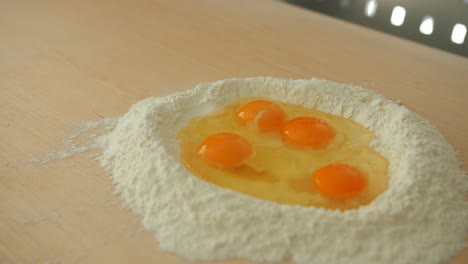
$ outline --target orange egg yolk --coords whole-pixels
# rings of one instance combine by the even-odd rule
[[[242,106],[238,112],[238,118],[242,124],[247,125],[252,125],[260,130],[260,131],[265,132],[272,131],[278,129],[282,124],[285,118],[285,113],[282,108],[275,104],[269,101],[263,100],[257,100],[248,103]]]
[[[332,164],[321,168],[314,173],[312,177],[312,181],[313,185],[318,192],[327,197],[334,199],[348,199],[362,192],[367,187],[367,176],[363,172],[352,166],[344,164]]]
[[[317,148],[322,148],[327,146],[335,137],[335,132],[333,127],[325,121],[321,119],[309,117],[299,117],[286,122],[282,127],[281,132],[283,140],[293,145],[303,147]]]
[[[244,161],[252,155],[252,148],[248,141],[239,135],[228,133],[219,133],[207,137],[198,147],[198,155],[211,165],[220,168],[228,169],[241,166]]]

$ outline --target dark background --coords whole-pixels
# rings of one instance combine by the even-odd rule
[[[372,17],[366,16],[364,11],[366,4],[369,0],[284,0],[287,2],[355,23],[430,46],[468,57],[468,34],[463,44],[457,44],[451,41],[451,36],[454,25],[458,23],[468,27],[468,0],[409,0],[405,1],[401,0],[396,1],[388,0],[377,0],[377,7],[376,14]],[[403,6],[406,10],[406,15],[403,25],[399,26],[395,26],[390,23],[390,19],[394,6]],[[418,30],[424,16],[431,16],[434,20],[434,29],[432,35],[424,35]]]

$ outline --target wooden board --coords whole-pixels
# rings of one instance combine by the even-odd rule
[[[157,243],[150,232],[142,230],[139,217],[123,209],[117,197],[112,196],[112,184],[97,163],[85,155],[77,155],[70,159],[40,165],[31,163],[31,159],[62,148],[64,138],[81,122],[120,115],[126,112],[130,105],[147,96],[160,96],[187,89],[197,83],[233,77],[270,76],[289,78],[304,78],[317,77],[361,85],[398,100],[435,124],[460,153],[461,162],[468,164],[467,118],[468,84],[468,60],[464,58],[382,34],[276,1],[204,1],[157,1],[153,0],[125,1],[104,0],[60,1],[25,1],[7,0],[0,3],[0,247],[1,263],[192,263],[186,259],[159,251]],[[459,264],[468,262],[468,250],[449,262]],[[248,263],[234,260],[217,263]]]

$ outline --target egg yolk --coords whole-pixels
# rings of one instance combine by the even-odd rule
[[[242,106],[238,112],[238,118],[242,124],[247,125],[252,125],[260,130],[260,131],[265,132],[272,131],[278,129],[282,124],[285,118],[285,113],[282,108],[275,104],[269,101],[265,100],[257,100],[248,103]]]
[[[367,176],[363,172],[352,166],[344,164],[332,164],[321,168],[314,173],[312,177],[313,185],[318,192],[327,197],[334,199],[348,199],[362,192],[367,187]]]
[[[333,127],[325,121],[321,119],[317,118],[309,117],[299,117],[286,122],[282,127],[281,132],[283,140],[293,145],[303,147],[317,148],[322,148],[327,146],[335,137],[335,132]]]
[[[252,155],[252,148],[248,141],[238,135],[230,133],[219,133],[207,137],[198,147],[198,155],[211,165],[217,167],[226,169],[240,167],[244,161]]]

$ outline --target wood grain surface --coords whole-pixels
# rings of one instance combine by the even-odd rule
[[[85,154],[41,165],[30,161],[46,153],[63,149],[63,140],[80,122],[121,115],[135,102],[149,96],[160,96],[190,88],[198,83],[234,77],[267,76],[290,78],[322,78],[361,85],[403,103],[434,124],[443,132],[450,144],[460,151],[461,162],[468,164],[467,118],[468,84],[468,59],[383,34],[276,1],[217,1],[213,0],[191,1],[122,0],[42,1],[5,0],[0,3],[0,263],[150,263],[187,264],[192,262],[169,253],[161,252],[152,234],[142,229],[140,217],[123,209],[118,197],[112,196],[112,183],[96,162]],[[468,250],[450,260],[450,264],[468,263]],[[215,263],[249,263],[240,259]]]

